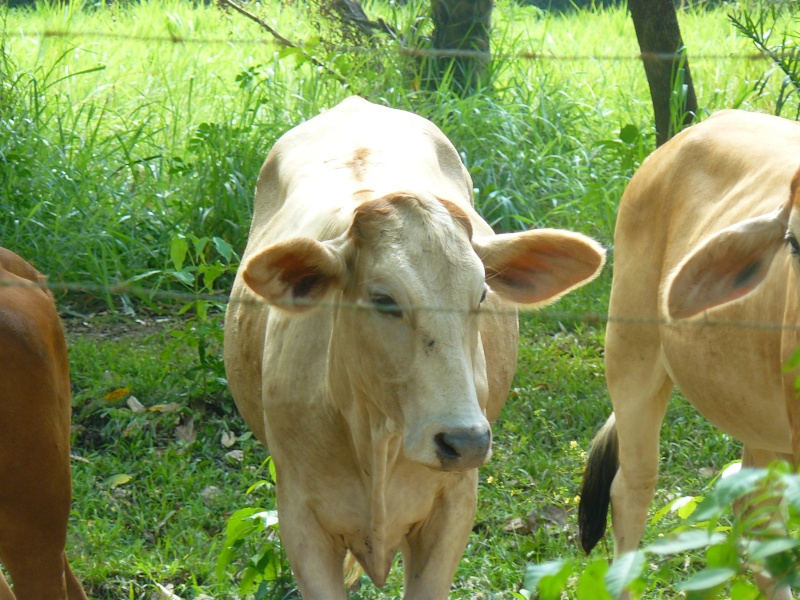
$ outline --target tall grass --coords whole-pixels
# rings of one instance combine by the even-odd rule
[[[351,93],[417,112],[439,124],[461,152],[474,180],[478,207],[499,231],[547,224],[583,230],[609,242],[616,202],[630,174],[652,146],[653,134],[648,96],[631,25],[624,9],[586,10],[569,16],[548,14],[510,2],[499,2],[494,15],[494,83],[481,94],[461,99],[447,89],[413,90],[417,64],[390,44],[377,44],[372,53],[314,48],[314,32],[303,20],[302,7],[269,2],[262,5],[260,15],[309,49],[350,82],[346,87],[299,55],[282,53],[258,26],[235,13],[173,0],[163,3],[100,4],[90,11],[78,3],[39,2],[35,10],[4,10],[2,24],[4,116],[0,130],[4,167],[0,180],[0,231],[3,242],[26,255],[58,281],[105,286],[132,280],[151,288],[159,285],[173,233],[220,236],[241,250],[248,227],[253,183],[262,159],[278,135]],[[748,96],[748,87],[761,74],[757,62],[724,58],[748,50],[748,42],[736,35],[722,10],[680,14],[703,111],[735,105],[769,110],[769,98]],[[376,2],[364,4],[371,14],[384,16],[410,43],[430,31],[419,2],[402,7]],[[544,58],[518,58],[522,51],[533,51]],[[119,302],[107,292],[103,297],[111,306]]]

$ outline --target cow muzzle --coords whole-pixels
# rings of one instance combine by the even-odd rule
[[[434,435],[434,441],[436,456],[443,470],[452,471],[461,471],[480,467],[488,461],[491,455],[491,444],[492,440],[491,429],[488,427],[448,428]]]

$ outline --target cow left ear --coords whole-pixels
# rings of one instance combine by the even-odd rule
[[[694,250],[675,268],[665,284],[665,310],[672,319],[690,318],[703,311],[739,298],[753,291],[766,276],[773,258],[783,245],[787,225],[784,211],[780,210],[773,213],[749,219],[715,233]]]
[[[570,291],[589,282],[599,274],[605,262],[605,250],[593,239],[578,233],[555,229],[539,229],[525,232],[473,238],[473,246],[485,267],[487,284],[505,300],[532,307],[540,306],[553,301]]]
[[[321,242],[307,238],[294,238],[274,244],[259,252],[249,259],[243,267],[242,277],[246,284],[255,292],[277,307],[292,312],[304,312],[310,309],[334,288],[341,288],[347,271],[343,249],[341,241]]]

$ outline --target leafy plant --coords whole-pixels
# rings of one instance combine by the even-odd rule
[[[239,579],[239,589],[242,594],[253,594],[256,600],[270,600],[291,596],[295,591],[292,574],[278,535],[278,517],[275,509],[248,507],[236,511],[228,520],[225,531],[225,539],[222,550],[217,558],[216,575],[219,580],[223,580],[228,569],[236,565]],[[266,459],[270,480],[259,480],[246,491],[248,496],[257,490],[268,491],[272,490],[276,481],[275,467],[271,458]]]
[[[218,237],[199,237],[192,234],[174,234],[170,246],[170,266],[163,271],[165,279],[177,282],[189,293],[178,297],[185,302],[177,311],[177,315],[188,315],[180,327],[172,330],[171,335],[175,342],[167,347],[162,354],[163,360],[169,360],[173,354],[185,347],[193,348],[197,354],[197,363],[185,375],[191,375],[205,398],[209,399],[219,394],[227,385],[221,353],[223,328],[222,324],[226,297],[220,294],[215,286],[220,279],[225,282],[225,290],[230,288],[231,277],[235,274],[239,258],[229,243]]]
[[[754,600],[761,596],[751,577],[756,572],[771,576],[781,585],[800,586],[800,475],[786,462],[777,461],[765,469],[738,469],[739,463],[731,463],[712,483],[707,496],[676,498],[654,514],[650,524],[658,523],[667,513],[676,513],[682,522],[661,539],[620,557],[606,571],[604,558],[590,562],[581,572],[574,561],[564,560],[531,565],[527,568],[523,595],[536,590],[542,600],[559,598],[572,577],[578,576],[578,598],[618,598],[624,589],[643,590],[648,581],[643,574],[646,561],[693,552],[702,552],[705,567],[675,584],[676,589],[686,592],[689,598],[731,598],[735,600]]]
[[[736,29],[752,42],[761,53],[771,61],[771,67],[753,84],[753,91],[760,96],[768,87],[774,73],[782,74],[777,92],[773,92],[775,104],[775,115],[781,115],[785,108],[794,109],[794,120],[800,119],[800,49],[798,32],[785,28],[777,43],[771,43],[772,39],[777,37],[788,11],[788,23],[796,24],[797,6],[793,1],[779,4],[759,4],[754,13],[746,10],[729,15],[729,19]]]

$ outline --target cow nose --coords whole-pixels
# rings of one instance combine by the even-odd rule
[[[454,428],[443,431],[434,436],[437,457],[444,470],[465,470],[480,467],[488,460],[492,440],[491,429],[487,428]]]

